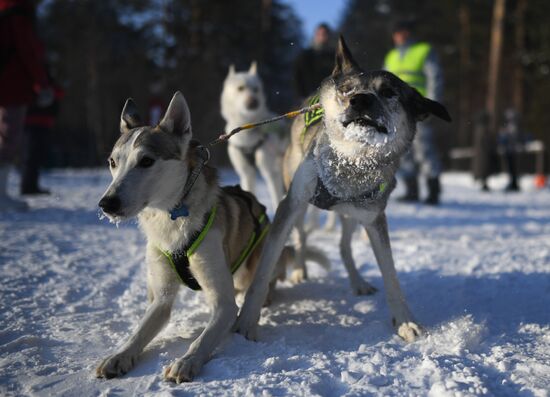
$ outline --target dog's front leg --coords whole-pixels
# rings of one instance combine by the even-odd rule
[[[281,162],[278,144],[278,139],[274,137],[269,137],[266,141],[256,152],[255,157],[257,166],[266,183],[274,210],[276,209],[284,194],[284,187],[281,166]]]
[[[152,299],[151,303],[147,309],[137,328],[124,344],[113,354],[104,359],[96,369],[96,377],[111,378],[123,375],[133,367],[139,355],[147,344],[157,335],[169,319],[171,308],[179,286],[174,278],[173,271],[169,264],[163,262],[164,259],[160,253],[149,246],[147,251],[148,283],[148,293]]]
[[[307,210],[307,206],[297,215],[294,230],[294,244],[296,251],[296,255],[294,263],[294,269],[291,273],[290,277],[290,281],[296,284],[304,281],[308,278],[307,272],[307,268],[305,263],[305,259],[307,246],[307,240],[308,234],[305,229],[305,219]]]
[[[353,258],[351,244],[353,234],[357,225],[356,221],[348,217],[341,215],[340,219],[342,226],[342,231],[340,243],[340,251],[343,262],[348,274],[352,292],[356,295],[366,295],[375,293],[377,289],[363,279],[357,270],[355,262]]]
[[[211,307],[212,313],[210,320],[201,334],[190,346],[185,355],[166,367],[164,373],[165,379],[178,383],[191,381],[195,377],[224,337],[228,335],[237,317],[238,308],[235,302],[235,293],[232,276],[223,251],[223,240],[220,232],[212,229],[192,258],[191,269],[195,277],[201,286],[207,300]]]
[[[256,172],[255,167],[251,165],[245,154],[238,148],[228,144],[228,154],[231,162],[240,179],[240,184],[243,189],[244,190],[255,194]]]
[[[392,315],[392,323],[397,330],[398,335],[408,342],[412,342],[423,333],[422,327],[416,323],[408,307],[400,287],[396,272],[392,255],[387,223],[386,217],[384,212],[380,212],[371,222],[366,223],[366,230],[376,258],[383,277],[384,286],[386,294],[386,298]]]
[[[297,170],[286,196],[278,206],[271,228],[267,235],[253,281],[246,294],[244,303],[234,328],[235,331],[252,340],[257,340],[257,325],[262,307],[266,299],[269,284],[272,278],[274,268],[280,256],[292,227],[295,223],[297,218],[306,208],[315,190],[317,175],[314,162],[305,160]]]

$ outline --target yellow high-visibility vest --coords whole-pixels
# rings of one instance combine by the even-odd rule
[[[416,89],[425,97],[427,90],[426,77],[423,71],[424,64],[431,49],[431,45],[424,42],[419,42],[413,44],[407,48],[403,57],[401,57],[400,51],[396,48],[392,49],[385,57],[385,69],[395,74],[401,79]]]

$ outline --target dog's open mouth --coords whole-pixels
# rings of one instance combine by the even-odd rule
[[[358,117],[358,118],[347,120],[343,122],[343,126],[346,128],[352,123],[353,123],[362,127],[371,127],[375,128],[378,133],[386,134],[387,136],[388,132],[388,131],[386,127],[382,125],[371,119],[363,117]]]

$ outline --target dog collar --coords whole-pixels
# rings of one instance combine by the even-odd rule
[[[199,145],[194,148],[197,152],[199,158],[199,162],[196,167],[192,168],[190,175],[189,175],[185,184],[184,189],[181,200],[179,202],[174,208],[169,211],[171,220],[175,220],[180,217],[187,217],[189,214],[189,210],[186,204],[185,205],[185,200],[203,168],[208,162],[210,159],[210,152],[208,148],[201,145]]]

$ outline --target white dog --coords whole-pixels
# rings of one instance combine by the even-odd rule
[[[230,160],[240,179],[240,183],[244,190],[255,193],[256,166],[265,180],[269,193],[274,211],[284,194],[282,180],[281,163],[286,143],[280,124],[271,124],[244,131],[229,139],[228,152]],[[252,62],[248,72],[236,72],[232,64],[225,80],[221,97],[221,113],[226,122],[225,130],[227,134],[233,129],[244,124],[257,122],[275,116],[268,109],[261,79],[258,75],[256,62]]]

